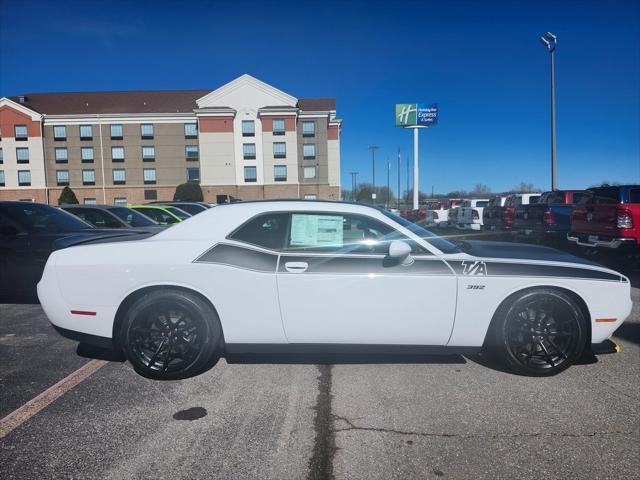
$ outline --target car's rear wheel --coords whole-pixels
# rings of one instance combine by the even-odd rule
[[[198,296],[181,290],[171,289],[151,291],[134,302],[127,313],[120,332],[120,343],[128,359],[136,371],[145,377],[157,379],[175,379],[184,378],[198,374],[213,358],[222,338],[222,332],[217,314],[210,305]]]
[[[585,317],[581,309],[571,297],[563,292],[551,289],[537,289],[517,294],[502,306],[496,314],[493,327],[493,346],[495,351],[508,367],[516,373],[533,376],[548,376],[556,374],[572,365],[583,353],[587,336],[586,331],[587,326]]]

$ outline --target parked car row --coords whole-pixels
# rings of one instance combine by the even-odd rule
[[[191,217],[187,210],[196,214],[212,207],[207,204],[180,202],[160,202],[148,205],[131,205],[127,207],[111,205],[62,205],[58,208],[43,204],[14,201],[1,201],[0,206],[0,302],[14,301],[27,302],[36,300],[36,286],[50,253],[57,249],[96,240],[107,241],[136,239],[155,234],[173,224]]]
[[[483,230],[495,232],[509,232],[517,237],[531,242],[553,244],[570,242],[582,247],[616,250],[620,249],[640,251],[640,185],[622,185],[589,188],[585,190],[558,190],[542,193],[521,193],[493,197],[489,199],[457,199],[430,201],[417,210],[400,212],[405,218],[428,227],[447,227],[465,230]]]

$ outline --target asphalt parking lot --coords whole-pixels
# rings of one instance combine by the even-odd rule
[[[81,367],[90,372],[37,413],[0,438],[0,476],[7,479],[86,478],[106,479],[157,478],[389,479],[424,478],[639,478],[640,464],[640,272],[627,265],[621,265],[633,280],[634,314],[613,339],[621,345],[621,353],[597,356],[585,355],[579,364],[552,378],[528,378],[509,374],[483,356],[408,357],[404,356],[248,356],[220,359],[214,367],[196,378],[171,382],[151,381],[136,375],[128,364],[97,350],[82,347],[55,334],[38,305],[0,305],[0,419]]]

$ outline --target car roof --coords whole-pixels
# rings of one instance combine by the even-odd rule
[[[99,204],[64,204],[58,206],[61,208],[80,208],[82,209],[87,208],[91,208],[107,210],[113,208],[128,208],[126,207],[117,205]]]

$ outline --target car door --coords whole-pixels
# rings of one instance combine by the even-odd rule
[[[284,248],[279,260],[277,282],[284,329],[289,343],[391,344],[446,345],[452,331],[456,298],[456,277],[446,264],[437,256],[407,238],[388,224],[367,216],[340,213],[292,212]],[[412,248],[411,263],[406,265],[390,262],[387,255],[389,243],[396,238],[407,241]]]

